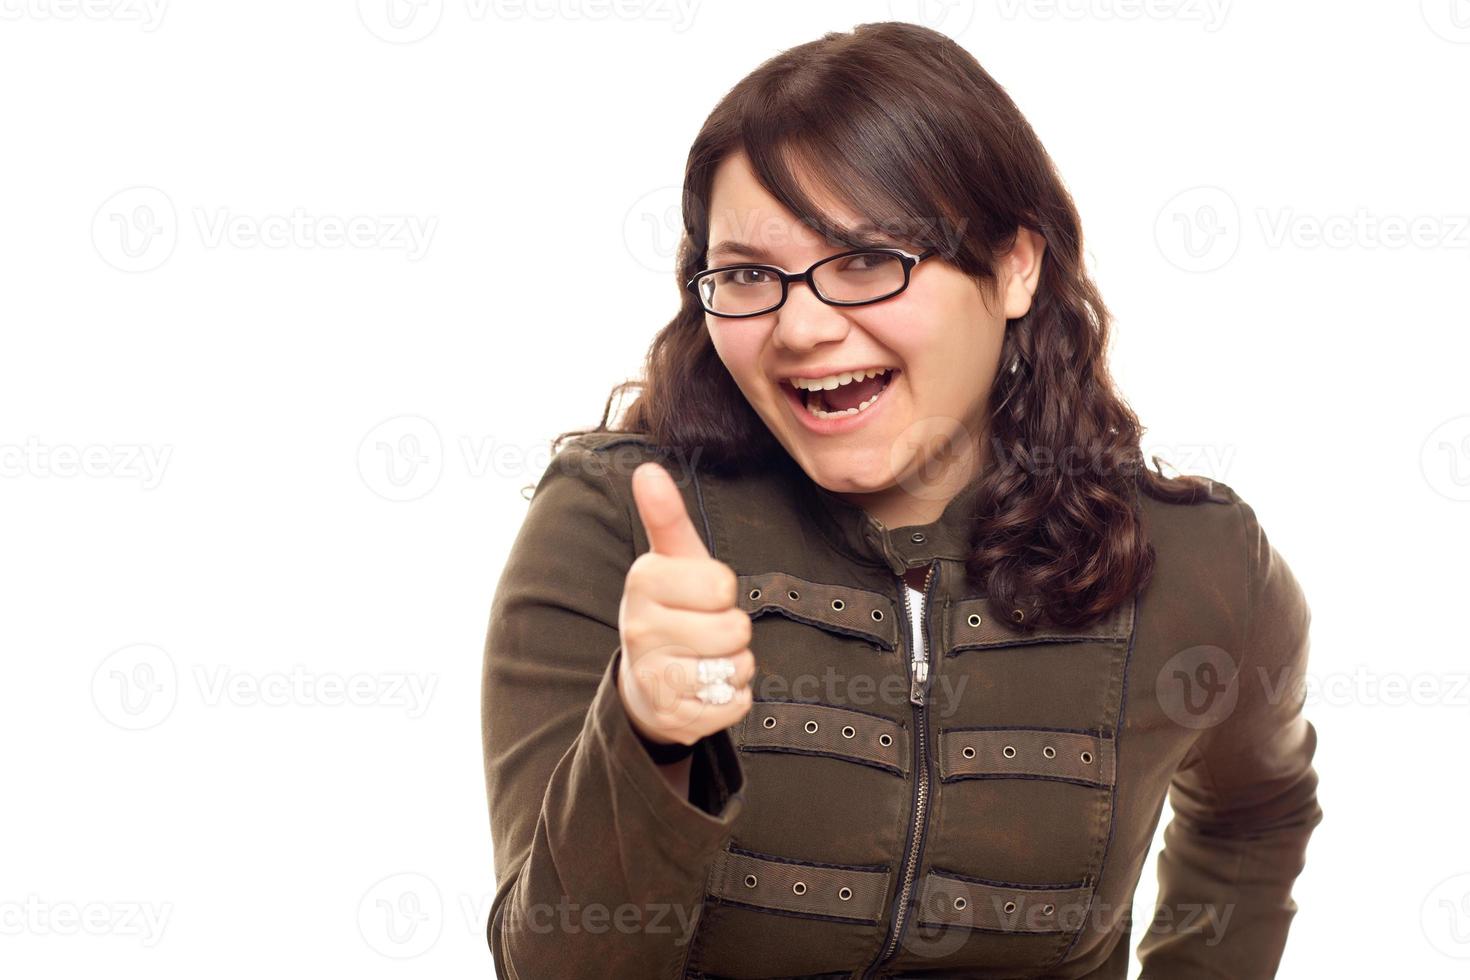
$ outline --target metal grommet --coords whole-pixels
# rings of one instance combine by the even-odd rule
[[[1014,758],[1016,755],[1016,749],[1010,745],[1005,745],[1002,750],[1002,754],[1007,758]]]
[[[892,744],[892,738],[887,732],[879,735],[879,743],[886,747]]]
[[[1003,911],[1007,914],[1013,913],[1016,909],[1016,902],[1005,902]]]
[[[754,588],[748,593],[748,597],[752,600],[758,600],[761,596],[761,590],[758,588]]]
[[[1025,618],[1025,612],[1021,609],[1017,608],[1012,610],[1010,615],[1012,620],[1017,623],[1023,622]]]
[[[964,758],[971,759],[976,756],[976,749],[972,746],[965,746],[962,750],[962,754]]]
[[[787,593],[790,600],[798,600],[800,597],[799,593],[795,590],[791,590]]]
[[[814,720],[810,720],[805,723],[804,729],[808,733],[814,733],[818,730],[819,724]]]
[[[982,619],[980,615],[971,613],[967,618],[967,622],[970,627],[978,627],[981,625]]]
[[[754,874],[747,874],[744,879],[744,882],[747,887],[755,887],[758,880]]]
[[[851,739],[855,736],[855,729],[851,726],[843,726],[842,733],[843,737]]]
[[[1045,915],[1051,915],[1054,911],[1055,906],[1049,903],[1042,906],[1042,913]]]
[[[834,598],[831,603],[831,606],[834,611],[842,611],[845,607],[845,602],[840,598]]]
[[[805,894],[807,887],[805,883],[800,881],[798,881],[793,884],[792,889],[795,894],[800,895]]]
[[[884,617],[883,611],[875,609],[871,614],[871,618],[875,621],[882,621]]]
[[[1050,759],[1055,757],[1056,753],[1055,748],[1050,745],[1043,747],[1042,753],[1044,757]]]
[[[841,901],[849,901],[853,894],[851,888],[844,886],[838,890],[838,896]]]
[[[763,727],[769,729],[775,727],[776,723],[776,718],[773,716],[767,716],[762,720]]]
[[[913,543],[920,544],[925,542],[926,538],[922,532],[916,532],[911,535],[911,540]]]
[[[961,911],[967,907],[967,901],[965,897],[959,896],[954,899],[953,906],[956,910]]]
[[[1093,760],[1092,753],[1084,750],[1081,754],[1081,761],[1085,764],[1091,764]]]

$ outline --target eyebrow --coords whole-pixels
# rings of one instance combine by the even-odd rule
[[[776,264],[771,253],[762,247],[733,240],[723,240],[707,249],[707,257],[717,253],[754,260],[768,264]],[[892,241],[889,237],[877,232],[876,227],[866,222],[852,229],[845,230],[846,234],[865,245],[877,247],[905,247]],[[843,246],[846,244],[829,238],[834,246]]]

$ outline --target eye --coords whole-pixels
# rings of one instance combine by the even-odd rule
[[[872,269],[892,260],[892,257],[885,253],[871,252],[864,252],[851,257],[846,264],[848,267],[860,270]]]
[[[738,267],[716,273],[712,278],[717,286],[736,287],[765,286],[777,281],[768,270],[752,267]]]
[[[884,251],[862,251],[834,262],[832,271],[842,276],[862,276],[901,275],[903,268],[895,255]]]
[[[771,274],[766,270],[754,268],[735,270],[733,281],[740,285],[762,285],[771,281]]]

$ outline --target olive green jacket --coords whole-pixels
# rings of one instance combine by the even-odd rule
[[[1316,797],[1315,728],[1301,715],[1310,613],[1299,585],[1243,500],[1218,481],[1210,501],[1189,505],[1137,500],[1158,561],[1151,583],[1131,601],[1087,628],[1025,628],[994,612],[963,576],[974,482],[930,525],[888,528],[813,482],[785,455],[763,472],[724,477],[632,435],[599,433],[569,440],[542,476],[495,590],[485,651],[482,726],[497,888],[486,929],[500,978],[1042,977],[1123,980],[1135,944],[1147,979],[1274,976],[1296,908],[1290,893],[1321,811]],[[630,493],[633,468],[652,458],[668,468],[710,553],[738,573],[740,602],[753,618],[754,704],[743,721],[696,744],[688,799],[675,791],[634,734],[617,692],[618,610],[627,568],[649,546]],[[1158,864],[1159,906],[1133,922],[1130,905],[1167,793],[1174,813]],[[916,682],[905,570],[928,567],[923,626],[929,671]]]

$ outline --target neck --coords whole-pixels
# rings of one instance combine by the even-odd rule
[[[977,442],[972,444],[973,452],[953,452],[938,458],[928,458],[893,485],[881,491],[865,493],[836,492],[836,496],[853,505],[859,507],[888,528],[930,524],[939,519],[949,503],[981,470],[983,462],[979,455],[985,448]]]

